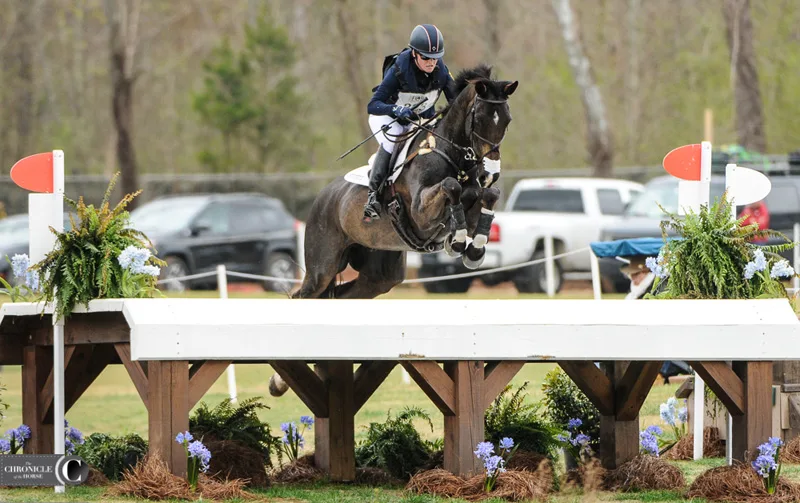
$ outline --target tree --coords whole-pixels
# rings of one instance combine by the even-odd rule
[[[137,76],[134,72],[134,68],[138,39],[139,17],[141,10],[141,0],[105,0],[105,10],[109,25],[110,62],[112,86],[112,106],[114,122],[117,133],[116,152],[121,174],[121,188],[124,195],[139,190],[136,156],[133,141],[133,87]],[[128,206],[133,210],[135,201]]]
[[[608,177],[612,175],[613,159],[613,148],[611,134],[601,93],[594,80],[591,69],[590,61],[585,54],[578,36],[578,24],[576,20],[569,0],[552,0],[552,5],[558,19],[570,66],[576,83],[580,89],[586,116],[588,133],[587,146],[595,176]]]
[[[303,121],[304,98],[296,92],[297,82],[290,72],[295,62],[295,52],[284,29],[275,26],[262,14],[254,24],[245,26],[245,46],[240,52],[235,51],[227,39],[218,46],[203,65],[205,74],[203,90],[194,95],[193,104],[203,123],[222,134],[222,152],[207,147],[200,154],[200,160],[215,171],[227,171],[232,167],[251,168],[260,171],[281,166],[298,168],[309,145],[316,141],[309,133]]]
[[[750,13],[750,0],[725,0],[723,9],[726,25],[726,33],[730,56],[731,86],[734,93],[736,130],[738,143],[748,149],[754,150],[762,153],[766,153],[766,141],[763,111],[753,40],[753,26]]]

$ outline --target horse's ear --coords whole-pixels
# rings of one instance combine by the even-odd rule
[[[488,91],[488,88],[486,82],[482,81],[477,81],[474,83],[477,94],[481,97],[485,99]]]
[[[504,86],[503,91],[506,96],[509,96],[514,93],[518,86],[518,81],[514,81],[509,83]]]

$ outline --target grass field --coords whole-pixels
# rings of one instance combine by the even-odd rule
[[[86,434],[97,432],[117,434],[135,432],[147,438],[147,417],[145,408],[123,367],[116,365],[106,369],[66,416],[70,423]],[[403,383],[401,368],[397,367],[356,416],[356,441],[363,439],[365,428],[369,423],[384,421],[388,412],[395,412],[407,405],[420,406],[433,417],[433,431],[423,422],[416,423],[420,433],[427,439],[443,437],[443,417],[416,385]],[[409,496],[398,490],[357,487],[345,485],[324,485],[308,487],[277,487],[258,494],[268,501],[348,502],[402,502],[417,503],[446,501],[441,499],[424,496]],[[293,392],[279,399],[268,396],[267,381],[274,371],[266,364],[238,364],[235,368],[239,400],[260,396],[270,408],[259,413],[260,417],[270,423],[274,434],[278,435],[280,422],[295,420],[309,412]],[[103,497],[103,489],[69,488],[67,495],[54,495],[51,489],[0,489],[0,501],[112,501]],[[21,383],[19,367],[4,367],[0,373],[0,383],[8,388],[1,397],[10,405],[1,426],[3,430],[18,426],[21,421]],[[637,495],[603,493],[587,496],[576,494],[561,494],[551,497],[553,502],[601,501],[666,502],[685,501],[679,493],[650,492]],[[519,295],[510,289],[475,289],[465,295],[430,296],[420,288],[400,288],[385,297],[402,299],[415,298],[545,298],[540,295]],[[660,385],[660,379],[650,392],[641,413],[641,427],[659,423],[658,408],[676,389],[677,385]],[[511,383],[517,386],[528,380],[531,400],[541,399],[541,385],[544,375],[556,365],[551,363],[532,363],[525,365]],[[228,396],[227,378],[224,374],[211,388],[202,401],[215,405]],[[720,464],[722,460],[706,460],[695,463],[677,463],[690,480],[706,469]],[[558,298],[588,298],[592,293],[585,290],[566,291]],[[275,297],[271,294],[231,291],[230,297]],[[800,467],[785,467],[784,474],[800,480]],[[215,297],[217,292],[188,292],[187,297]],[[313,450],[313,433],[306,434],[307,452]]]

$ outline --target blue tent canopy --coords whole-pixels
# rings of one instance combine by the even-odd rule
[[[590,246],[592,250],[597,257],[622,257],[642,255],[645,256],[657,256],[664,243],[663,238],[635,238],[612,241],[598,242],[591,242]]]

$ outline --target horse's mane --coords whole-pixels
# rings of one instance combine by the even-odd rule
[[[454,84],[453,88],[456,96],[462,92],[470,83],[470,81],[477,79],[487,79],[491,80],[492,67],[485,64],[481,64],[476,67],[462,70],[454,80]]]

